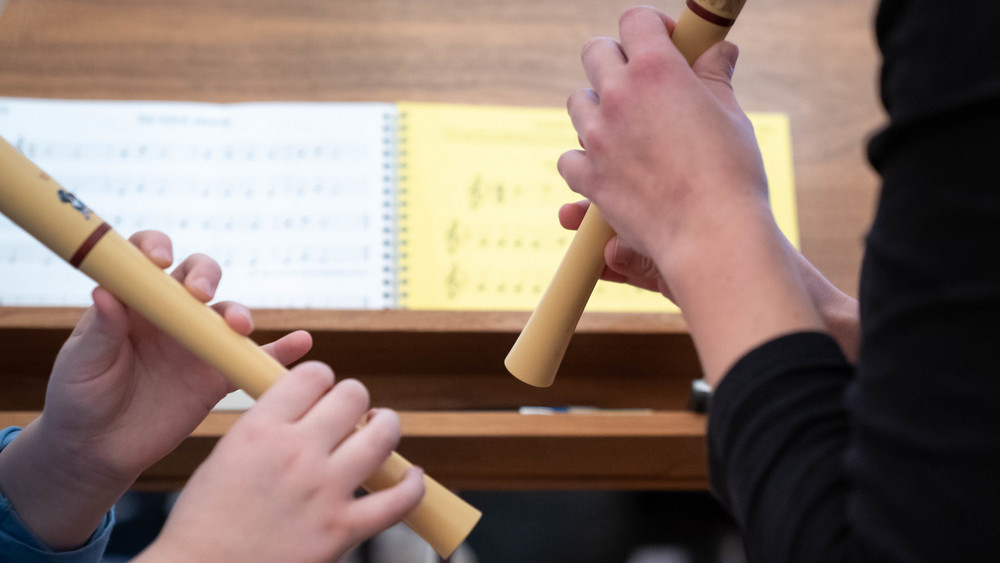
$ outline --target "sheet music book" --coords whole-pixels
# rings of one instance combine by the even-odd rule
[[[221,104],[186,102],[94,101],[0,98],[0,133],[125,236],[142,229],[159,229],[173,238],[176,263],[192,252],[204,252],[219,261],[224,271],[217,298],[236,300],[255,308],[509,310],[533,310],[574,234],[558,226],[557,207],[580,198],[566,187],[554,164],[561,153],[579,146],[565,109],[413,103],[280,102]],[[68,266],[4,217],[0,217],[0,305],[87,306],[94,283]],[[794,244],[798,241],[788,120],[780,114],[752,114],[770,184],[771,201],[779,225]],[[587,308],[593,311],[671,311],[674,307],[660,296],[624,285],[601,282]]]

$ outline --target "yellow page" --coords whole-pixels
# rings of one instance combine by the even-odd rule
[[[561,153],[579,146],[565,109],[408,103],[400,103],[400,306],[412,309],[477,310],[534,310],[574,234],[561,228],[556,215],[560,205],[581,199],[569,189],[555,168]],[[798,241],[788,120],[781,114],[755,114],[750,116],[755,126],[770,183],[772,204],[779,225],[794,244]],[[661,295],[628,286],[600,281],[586,309],[590,311],[657,312],[678,310]]]

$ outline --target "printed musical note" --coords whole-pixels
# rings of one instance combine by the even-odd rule
[[[458,250],[460,246],[470,238],[469,228],[465,226],[457,219],[453,219],[444,233],[445,244],[448,254],[455,254]]]
[[[463,289],[467,281],[456,264],[452,264],[444,278],[444,283],[445,293],[449,300],[454,300]]]
[[[471,210],[475,210],[479,208],[484,199],[484,190],[482,184],[482,177],[477,174],[467,189],[468,205]]]

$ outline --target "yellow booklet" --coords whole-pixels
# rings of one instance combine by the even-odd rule
[[[556,169],[556,160],[564,152],[578,147],[577,138],[564,109],[399,103],[399,270],[400,306],[414,309],[481,310],[533,310],[551,279],[574,233],[563,229],[556,218],[559,205],[581,199],[568,188]],[[794,245],[798,239],[789,127],[786,115],[751,114],[769,179],[772,207],[778,223]],[[586,310],[641,312],[677,310],[675,306],[658,294],[625,285],[601,281],[597,286]]]

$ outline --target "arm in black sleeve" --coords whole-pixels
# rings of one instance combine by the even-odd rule
[[[842,462],[851,427],[844,403],[845,390],[854,372],[834,340],[825,334],[799,333],[775,339],[748,353],[730,371],[714,394],[709,423],[709,448],[712,489],[743,529],[745,546],[751,561],[770,562],[843,560],[851,547],[851,536],[844,507],[848,488]]]

